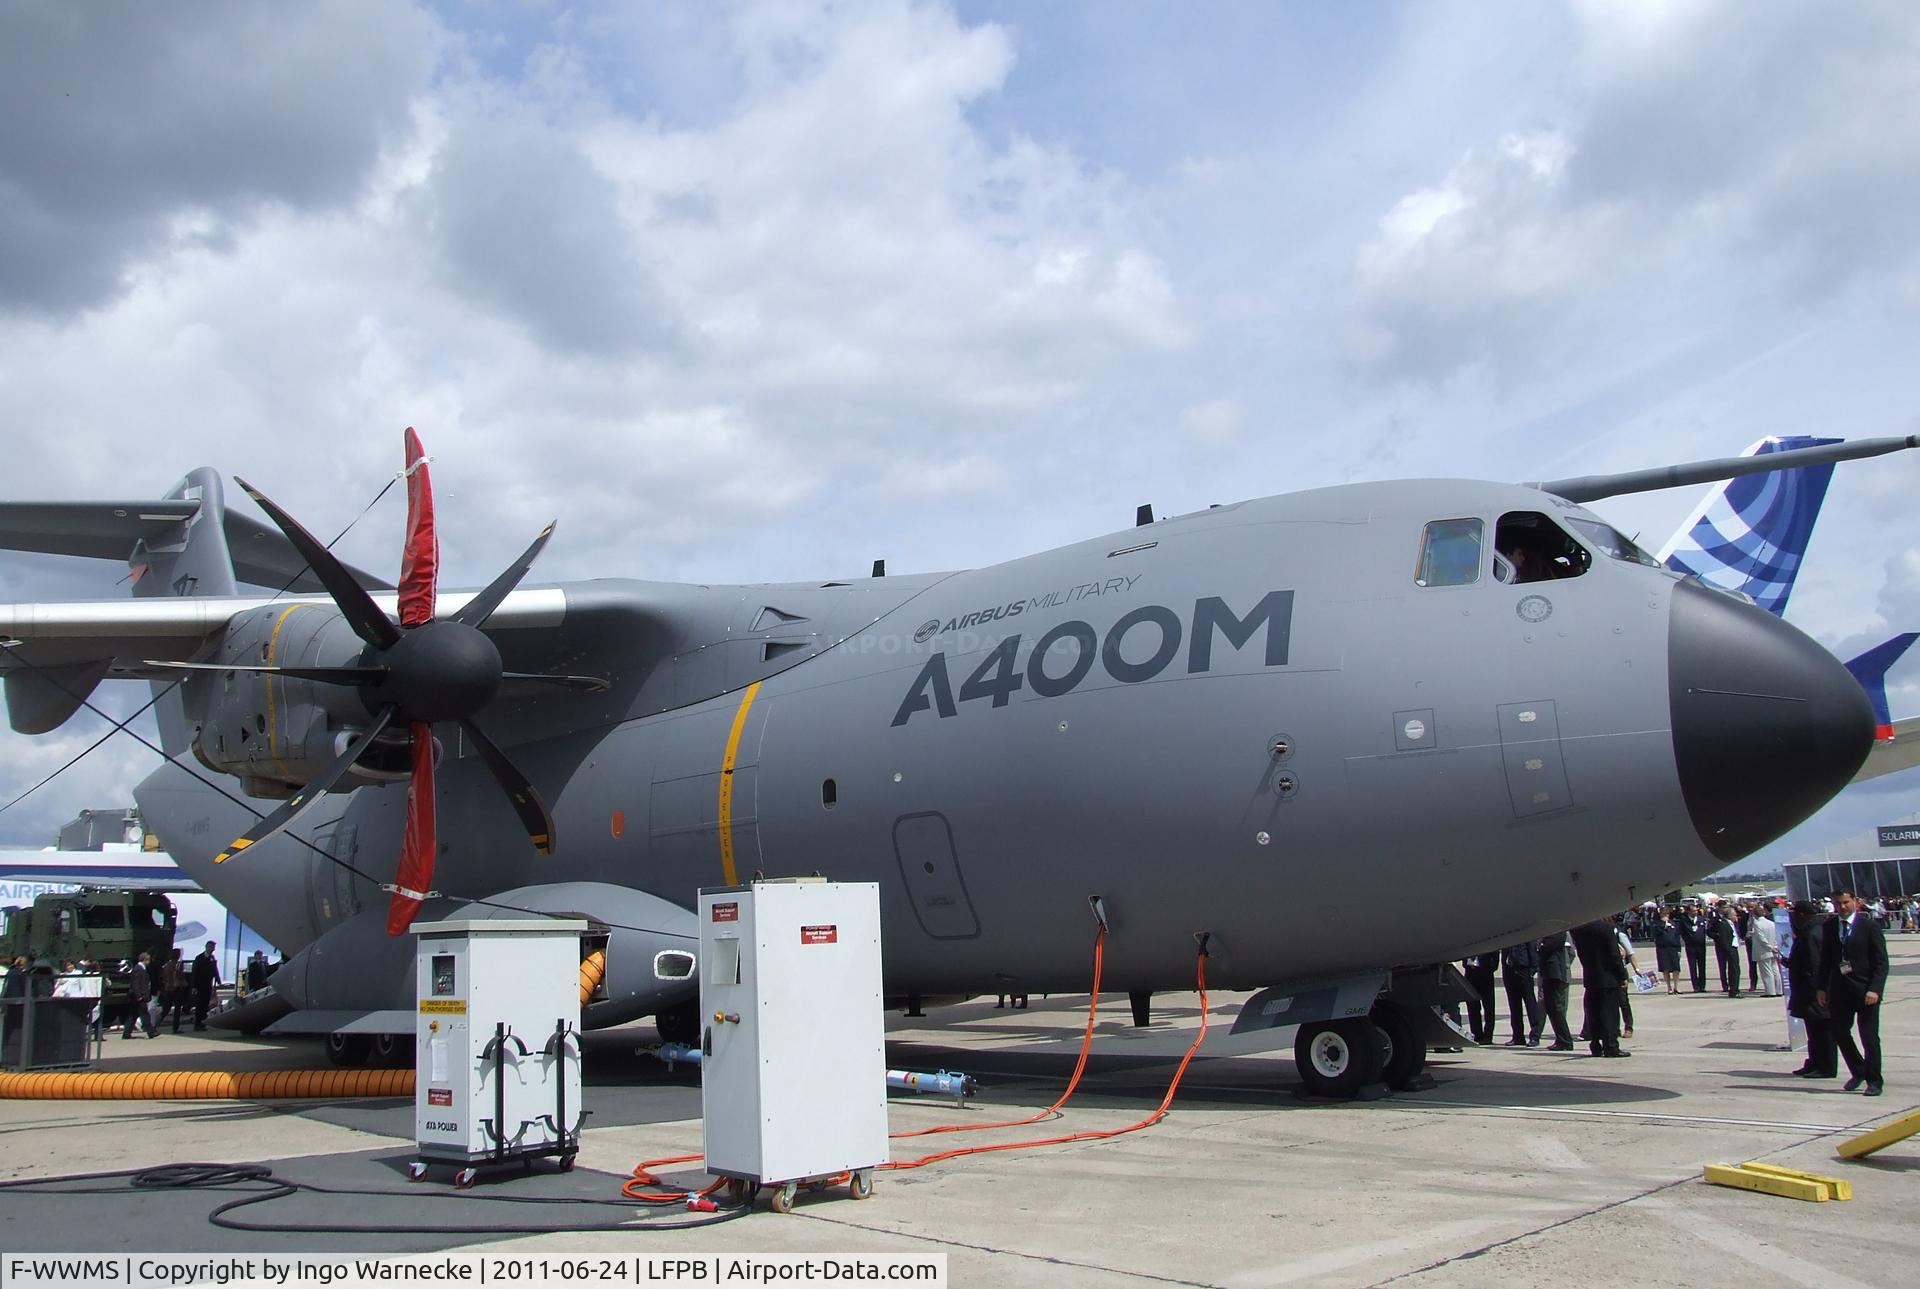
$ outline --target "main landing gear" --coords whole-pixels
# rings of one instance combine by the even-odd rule
[[[1413,1021],[1394,1002],[1376,1001],[1368,1017],[1314,1022],[1300,1025],[1295,1042],[1295,1059],[1308,1094],[1333,1099],[1351,1099],[1364,1096],[1368,1088],[1381,1084],[1398,1092],[1412,1087],[1426,1065],[1427,1048],[1417,1036]]]

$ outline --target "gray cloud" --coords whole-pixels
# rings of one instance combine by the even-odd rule
[[[168,244],[183,216],[201,224],[239,219],[261,202],[318,209],[355,196],[384,147],[409,127],[409,106],[433,66],[432,20],[411,7],[368,0],[318,6],[67,4],[54,0],[20,0],[0,8],[0,306],[61,314],[111,300],[134,260]]]
[[[1920,221],[1920,73],[1920,17],[1909,4],[1867,3],[1839,8],[1706,2],[1669,7],[1594,2],[1576,6],[1583,21],[1558,126],[1516,119],[1505,137],[1471,148],[1432,184],[1408,192],[1383,215],[1356,255],[1344,348],[1354,369],[1377,378],[1438,383],[1466,368],[1484,367],[1503,380],[1587,351],[1594,327],[1617,327],[1625,316],[1692,316],[1696,328],[1735,324],[1765,300],[1796,305],[1865,285],[1907,281],[1916,263],[1911,231]]]
[[[617,187],[568,138],[538,127],[483,118],[463,124],[439,149],[426,188],[427,219],[449,285],[520,320],[543,344],[559,350],[606,356],[657,346],[674,334],[665,306],[639,256],[635,235],[622,218]]]

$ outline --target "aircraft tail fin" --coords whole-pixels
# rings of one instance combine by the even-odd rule
[[[1739,477],[1720,482],[1667,543],[1657,558],[1673,571],[1698,576],[1711,585],[1749,595],[1757,605],[1779,616],[1784,611],[1834,469],[1832,462]],[[1841,439],[1804,436],[1762,438],[1741,455],[1752,456],[1839,443]]]
[[[236,595],[238,588],[224,521],[226,517],[223,488],[219,475],[209,467],[192,470],[168,495],[168,499],[194,503],[193,513],[174,524],[139,537],[128,558],[135,598]],[[163,748],[173,757],[191,749],[193,734],[179,681],[150,681],[155,700],[154,709]]]
[[[1884,742],[1893,740],[1894,733],[1886,691],[1886,673],[1893,663],[1900,659],[1919,636],[1920,632],[1906,632],[1893,637],[1844,664],[1866,692],[1873,707],[1876,719],[1876,738]]]

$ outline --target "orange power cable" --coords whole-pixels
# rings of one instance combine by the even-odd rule
[[[1180,1062],[1158,1108],[1149,1116],[1133,1124],[1115,1129],[1082,1132],[1049,1138],[970,1147],[962,1147],[906,1161],[893,1161],[879,1165],[881,1169],[898,1170],[918,1168],[931,1163],[972,1154],[1018,1150],[1080,1141],[1108,1139],[1142,1130],[1156,1123],[1167,1114],[1188,1066],[1204,1041],[1208,1031],[1208,1007],[1205,974],[1205,950],[1197,958],[1196,974],[1201,1009],[1199,1030]],[[1083,1047],[1082,1064],[1086,1060]],[[1080,1074],[1076,1068],[1075,1082]],[[1064,1095],[1056,1107],[1066,1099]],[[1089,1033],[1092,1022],[1090,1014]]]

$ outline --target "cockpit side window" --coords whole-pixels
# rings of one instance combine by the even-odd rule
[[[1612,526],[1597,520],[1568,515],[1565,519],[1586,542],[1600,553],[1619,561],[1639,564],[1651,567],[1660,567],[1659,562]]]
[[[1479,580],[1484,526],[1483,521],[1477,518],[1435,520],[1425,526],[1416,573],[1416,584],[1427,587],[1471,585]]]
[[[1580,576],[1590,568],[1591,557],[1588,551],[1545,515],[1538,512],[1510,512],[1500,518],[1495,535],[1495,577],[1504,582],[1522,583]]]

